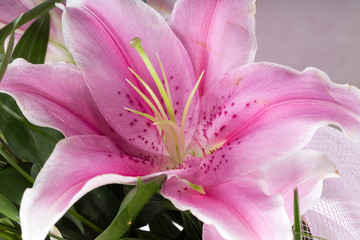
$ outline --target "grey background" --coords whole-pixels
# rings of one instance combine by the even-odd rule
[[[334,82],[341,83],[350,83],[360,87],[360,0],[257,0],[256,30],[258,43],[258,49],[256,61],[268,61],[290,66],[296,69],[301,70],[309,66],[316,67],[326,72]]]

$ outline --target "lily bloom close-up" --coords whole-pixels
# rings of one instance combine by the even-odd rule
[[[21,203],[20,214],[23,240],[44,239],[51,228],[77,200],[90,191],[107,183],[135,184],[139,176],[145,182],[163,174],[167,176],[160,193],[181,210],[188,210],[203,222],[203,239],[292,239],[293,189],[298,187],[302,214],[320,199],[323,178],[335,175],[335,166],[320,152],[305,148],[319,128],[331,124],[338,125],[350,140],[360,141],[360,90],[352,86],[332,83],[326,74],[316,68],[308,68],[301,72],[273,63],[253,63],[256,50],[255,25],[255,1],[247,0],[210,1],[178,0],[168,19],[142,1],[132,0],[108,0],[101,4],[95,0],[66,0],[66,6],[58,5],[63,10],[62,23],[65,45],[72,55],[76,65],[67,63],[33,65],[19,58],[10,64],[0,85],[0,91],[12,95],[27,119],[35,124],[59,129],[66,136],[58,144],[36,179],[33,188],[26,190]]]

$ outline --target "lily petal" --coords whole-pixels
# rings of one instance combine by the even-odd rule
[[[203,234],[202,236],[203,240],[224,240],[224,239],[218,232],[214,226],[215,225],[211,225],[203,224]]]
[[[176,0],[148,0],[145,2],[157,11],[166,19],[168,18],[172,11],[174,7]]]
[[[46,235],[50,229],[60,218],[77,200],[88,192],[102,185],[113,183],[119,183],[124,184],[129,183],[134,184],[137,180],[137,176],[142,176],[157,172],[161,163],[161,159],[151,158],[145,160],[129,156],[120,151],[117,145],[116,141],[104,136],[76,136],[65,138],[56,145],[55,149],[39,174],[33,188],[25,190],[21,205],[20,214],[22,229],[22,236],[24,240],[34,240],[45,239]]]
[[[291,239],[292,235],[290,222],[283,208],[283,201],[280,195],[272,196],[266,194],[266,185],[262,178],[262,174],[257,172],[226,182],[218,184],[203,186],[205,194],[199,192],[193,189],[186,183],[175,177],[170,178],[163,186],[161,191],[164,197],[170,199],[175,206],[181,210],[189,210],[205,224],[214,226],[220,235],[225,239]]]
[[[264,175],[268,185],[270,194],[281,194],[284,198],[285,204],[285,208],[291,222],[293,222],[293,204],[294,188],[298,188],[300,203],[300,215],[304,214],[309,209],[320,199],[322,190],[322,185],[324,178],[333,177],[339,177],[336,173],[335,165],[326,158],[324,154],[316,151],[306,150],[302,150],[292,156],[279,161],[270,163],[261,169]]]
[[[37,65],[31,64],[22,59],[18,59],[9,65],[9,66],[0,85],[0,91],[9,94],[14,97],[26,118],[34,124],[42,126],[55,128],[63,132],[65,136],[92,134],[110,134],[109,126],[99,111],[86,85],[78,68],[71,64],[61,63],[54,65]]]
[[[255,26],[255,14],[256,10],[255,1],[233,0],[222,1],[218,0],[210,1],[178,0],[169,19],[169,24],[182,42],[189,53],[192,62],[197,76],[205,69],[204,80],[199,90],[201,96],[228,72],[242,65],[253,62],[256,49]]]
[[[22,13],[23,13],[36,6],[36,2],[35,4],[32,0],[31,1],[19,0],[21,1],[7,0],[2,0],[0,3],[0,13],[1,11],[0,20],[0,27],[9,23],[18,17]],[[29,24],[24,25],[28,27]]]
[[[311,140],[314,134],[320,127],[330,124],[336,124],[341,126],[347,136],[355,141],[360,141],[360,91],[355,87],[347,85],[340,85],[332,83],[324,73],[314,68],[309,68],[301,73],[275,64],[259,63],[241,67],[224,78],[214,87],[214,96],[220,96],[206,99],[208,107],[202,110],[198,132],[195,136],[196,140],[194,144],[199,144],[208,152],[222,147],[222,151],[217,151],[210,156],[215,159],[213,164],[222,160],[221,155],[226,154],[226,159],[236,159],[233,164],[238,164],[238,167],[230,166],[226,171],[234,170],[234,174],[246,173],[259,167],[271,158],[273,162],[290,156],[305,147]],[[229,176],[229,171],[224,175]]]
[[[149,72],[136,50],[130,47],[129,43],[133,38],[138,37],[143,40],[142,44],[157,72],[161,77],[161,72],[156,53],[160,56],[168,80],[176,117],[179,124],[185,104],[184,97],[188,96],[195,84],[196,80],[190,60],[185,50],[163,18],[153,9],[141,1],[123,0],[125,1],[109,0],[104,4],[99,4],[97,0],[69,0],[63,18],[65,41],[77,64],[80,68],[99,108],[114,130],[132,144],[140,146],[149,151],[166,154],[163,147],[154,150],[150,144],[144,142],[155,142],[157,146],[162,146],[162,140],[156,128],[152,126],[149,120],[127,111],[124,107],[130,108],[153,115],[152,111],[145,102],[124,79],[128,79],[140,88],[144,89],[129,70],[131,67],[151,87],[161,100],[159,93]],[[188,126],[196,125],[198,113],[197,108],[198,96],[195,96],[188,115]],[[192,136],[193,132],[189,131],[186,135],[189,140]],[[187,127],[192,131],[195,127]]]

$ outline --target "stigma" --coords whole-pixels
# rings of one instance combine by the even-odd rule
[[[130,68],[129,69],[143,87],[144,92],[135,86],[132,82],[127,79],[126,80],[131,86],[135,90],[151,109],[152,114],[142,112],[131,109],[125,107],[126,110],[146,118],[150,120],[157,128],[164,142],[164,144],[170,157],[168,169],[177,169],[181,164],[187,155],[187,151],[185,141],[185,126],[188,112],[193,98],[197,90],[203,76],[204,72],[202,72],[193,89],[190,93],[185,104],[180,122],[177,122],[175,115],[173,104],[169,87],[164,68],[159,55],[156,53],[159,65],[161,70],[162,81],[142,46],[140,38],[135,38],[130,41],[130,46],[134,48],[138,53],[148,70],[160,94],[159,98],[150,87],[135,71]],[[163,102],[165,106],[160,103]]]

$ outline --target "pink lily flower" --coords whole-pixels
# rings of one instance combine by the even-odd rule
[[[61,16],[62,12],[58,9],[54,9],[56,10],[50,12],[51,19],[50,26],[50,34],[48,47],[46,57],[46,63],[52,63],[62,61],[69,62],[73,62],[71,55],[66,48],[64,44],[63,36],[61,26]],[[0,28],[4,26],[20,16],[21,13],[24,13],[35,7],[43,2],[45,0],[2,0],[0,3]],[[19,40],[25,31],[30,25],[30,23],[28,23],[16,30],[15,39]]]
[[[325,73],[312,67],[300,72],[272,63],[253,63],[256,48],[255,29],[255,1],[244,0],[212,1],[181,0],[177,1],[167,23],[161,15],[141,1],[129,0],[120,1],[109,0],[102,4],[95,0],[68,0],[63,15],[63,29],[66,46],[73,55],[76,65],[61,63],[53,65],[33,65],[18,59],[10,65],[0,85],[0,91],[10,94],[16,99],[25,116],[34,124],[57,128],[67,137],[59,143],[38,176],[33,187],[25,191],[20,210],[23,240],[44,239],[49,230],[73,204],[86,193],[97,187],[111,183],[134,184],[138,176],[145,180],[161,175],[168,175],[160,192],[181,210],[189,210],[204,223],[203,239],[291,239],[292,197],[294,186],[299,188],[302,212],[310,208],[320,197],[323,178],[336,171],[334,165],[320,152],[304,149],[319,127],[337,123],[351,140],[360,141],[360,91],[355,87],[332,83]]]

